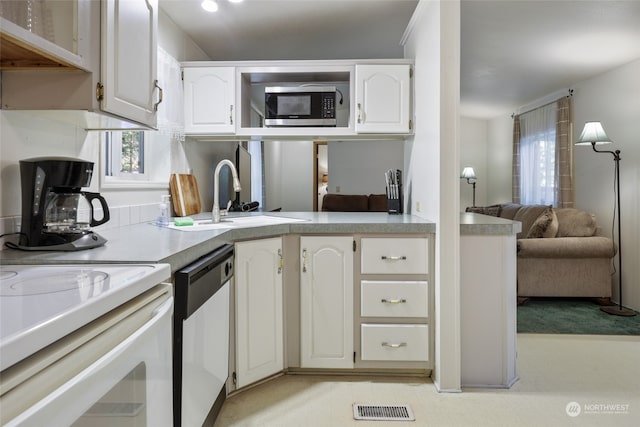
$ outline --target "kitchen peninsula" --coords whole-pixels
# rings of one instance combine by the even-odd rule
[[[108,241],[103,247],[77,252],[25,252],[13,250],[0,250],[0,260],[5,264],[126,263],[169,263],[173,272],[227,243],[239,243],[281,238],[284,262],[284,298],[300,301],[300,279],[302,269],[301,240],[306,237],[347,237],[350,251],[351,241],[361,244],[365,240],[384,240],[383,245],[397,239],[403,243],[419,239],[427,242],[424,258],[424,274],[404,273],[394,276],[373,270],[366,271],[362,249],[358,247],[353,270],[355,297],[360,298],[360,280],[392,280],[398,283],[410,280],[425,280],[428,284],[428,314],[412,315],[416,325],[420,322],[429,328],[429,339],[427,363],[418,364],[421,372],[428,374],[434,365],[433,349],[436,332],[433,314],[436,306],[433,286],[435,274],[435,241],[436,225],[433,221],[410,215],[391,215],[384,213],[301,212],[278,212],[267,215],[280,218],[293,218],[295,222],[270,225],[216,229],[193,232],[176,230],[144,223],[99,231]],[[515,258],[516,254],[515,239],[520,223],[476,214],[462,214],[460,221],[461,247],[461,313],[462,381],[463,385],[509,387],[517,378],[515,371]],[[284,318],[287,340],[287,367],[305,367],[300,359],[300,308],[288,312],[286,304]],[[373,317],[360,316],[359,301],[355,300],[355,323],[364,327]],[[366,370],[377,363],[359,360],[356,366]],[[360,328],[354,328],[354,343],[360,344]],[[483,313],[493,313],[490,322],[478,322],[487,317]],[[203,213],[193,219],[209,219],[211,214]],[[482,358],[473,356],[483,347]],[[405,362],[408,371],[412,371],[412,362]],[[485,369],[489,361],[493,369]],[[255,216],[260,214],[251,213],[242,216]],[[396,362],[386,361],[387,367]]]

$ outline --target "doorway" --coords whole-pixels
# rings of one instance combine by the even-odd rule
[[[313,153],[314,159],[313,163],[314,167],[313,174],[313,211],[320,211],[322,206],[322,200],[328,189],[328,141],[314,141],[314,146]]]

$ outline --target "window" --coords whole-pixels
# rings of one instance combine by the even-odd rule
[[[556,102],[520,115],[520,203],[529,204],[556,205],[556,121],[557,109]]]
[[[101,188],[168,188],[170,165],[170,137],[157,132],[147,131],[126,131],[108,131],[103,134],[102,155],[103,155]]]
[[[123,131],[121,132],[107,132],[105,136],[105,160],[106,164],[105,175],[125,177],[128,179],[136,179],[144,176],[144,140],[145,133],[142,131]]]
[[[513,142],[513,184],[512,197],[514,203],[551,205],[561,208],[570,208],[574,206],[573,161],[573,144],[572,140],[573,116],[572,89],[569,96],[560,97],[557,101],[519,115],[514,115]]]

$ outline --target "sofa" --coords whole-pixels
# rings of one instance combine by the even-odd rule
[[[329,193],[323,196],[321,211],[352,212],[387,212],[387,199],[385,194],[357,195],[335,194]]]
[[[517,236],[517,292],[520,299],[528,297],[594,297],[600,304],[609,304],[612,290],[613,259],[617,250],[612,239],[600,235],[594,215],[578,209],[570,208],[555,208],[543,205],[523,205],[511,203],[475,208],[467,208],[467,212],[471,212],[499,217],[521,222],[522,230]]]

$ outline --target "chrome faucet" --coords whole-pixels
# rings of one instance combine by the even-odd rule
[[[238,177],[237,171],[233,163],[229,159],[224,159],[218,163],[215,169],[214,176],[214,198],[212,212],[212,223],[220,223],[219,191],[219,177],[220,171],[225,164],[231,169],[233,180],[233,188],[235,192],[241,191],[241,186]]]

